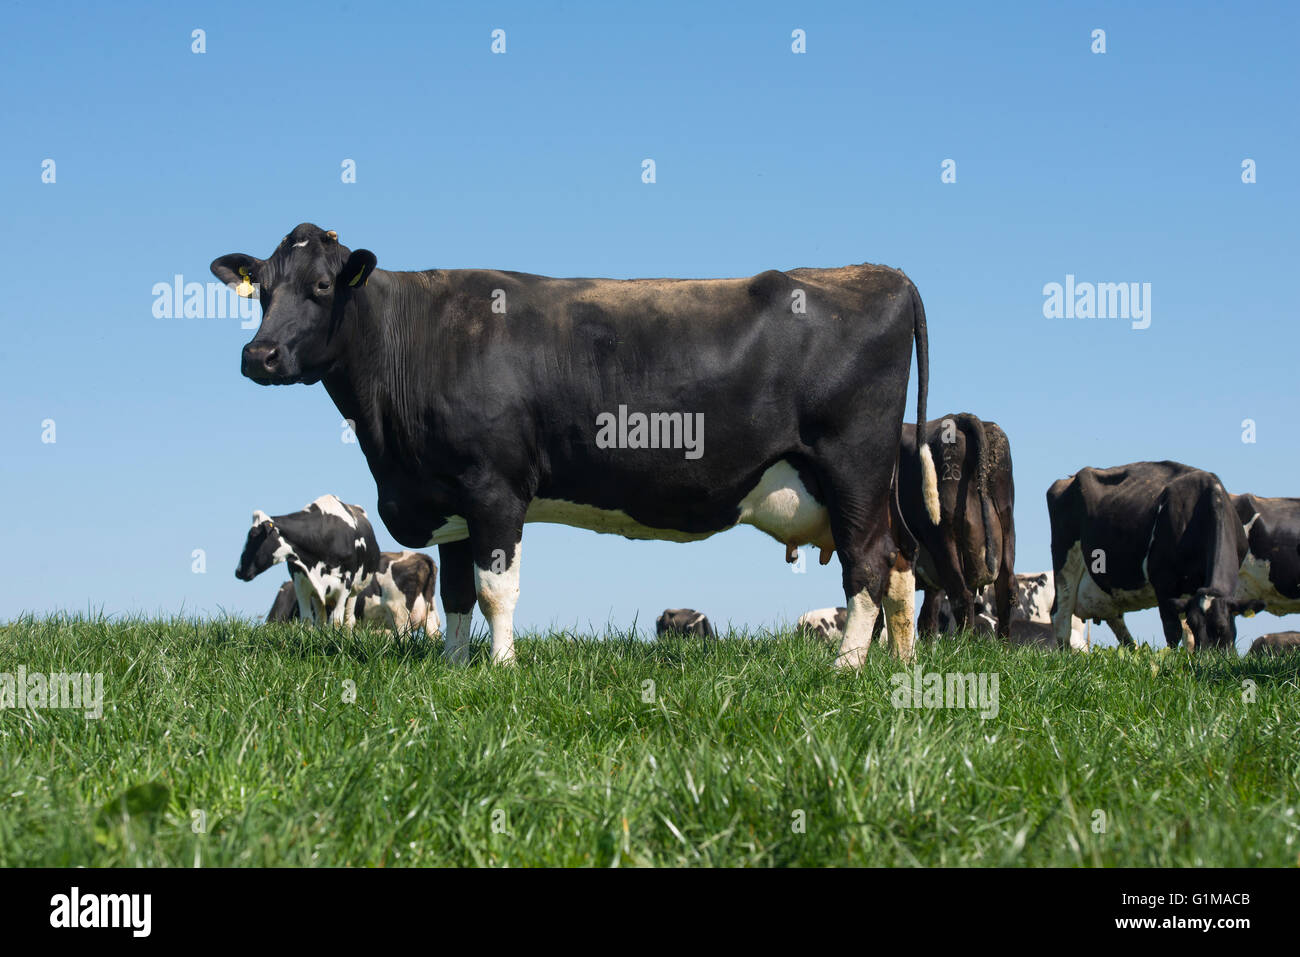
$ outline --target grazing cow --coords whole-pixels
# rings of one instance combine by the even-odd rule
[[[846,626],[847,618],[847,607],[827,608],[810,611],[800,616],[796,624],[796,629],[800,634],[810,637],[815,637],[829,644],[840,640]]]
[[[903,425],[899,472],[899,502],[904,521],[917,538],[916,577],[925,594],[917,626],[922,634],[939,632],[939,591],[945,592],[957,622],[964,628],[976,628],[975,593],[988,584],[994,586],[997,632],[1001,637],[1009,637],[1013,603],[1015,536],[1013,516],[1014,488],[1009,442],[1001,427],[963,412],[928,423],[925,431],[938,469],[940,518],[938,525],[924,521],[925,511],[915,470],[917,430],[913,424]]]
[[[1254,640],[1247,654],[1256,655],[1273,655],[1289,653],[1300,651],[1300,632],[1290,631],[1264,635]]]
[[[704,638],[715,637],[715,633],[709,621],[705,615],[693,609],[665,609],[656,621],[656,635],[660,637],[670,633],[698,636]]]
[[[891,519],[891,500],[913,345],[918,364],[918,421],[924,422],[929,368],[924,309],[915,286],[902,272],[875,265],[765,272],[749,278],[698,280],[559,279],[487,269],[392,272],[377,269],[375,254],[341,246],[336,233],[303,223],[284,238],[268,260],[237,253],[219,257],[210,266],[218,278],[262,302],[262,325],[242,353],[242,374],[262,385],[321,382],[356,435],[377,484],[380,517],[396,539],[408,548],[439,544],[448,657],[463,659],[475,597],[489,622],[494,662],[511,662],[523,525],[548,521],[644,539],[699,540],[740,524],[751,524],[787,545],[810,543],[837,550],[849,615],[837,663],[844,668],[862,664],[881,606],[891,621],[896,654],[912,657],[913,543],[910,531]],[[931,520],[938,521],[937,480],[928,446],[921,442],[921,473]]]
[[[1239,567],[1247,552],[1247,538],[1226,490],[1216,475],[1175,462],[1139,463],[1107,469],[1086,468],[1053,484],[1047,493],[1056,594],[1053,609],[1053,627],[1059,647],[1079,647],[1071,637],[1071,616],[1107,620],[1122,645],[1135,643],[1123,622],[1124,612],[1157,606],[1169,647],[1183,641],[1180,615],[1184,616],[1197,647],[1235,648],[1236,615],[1263,605],[1236,600]]]
[[[1237,598],[1242,601],[1259,600],[1264,601],[1264,609],[1277,616],[1300,612],[1300,498],[1268,498],[1245,494],[1230,496],[1247,535],[1248,551],[1239,571]]]
[[[420,552],[381,552],[377,571],[364,591],[358,596],[355,608],[355,619],[359,624],[368,620],[381,622],[388,628],[401,633],[423,628],[430,634],[440,629],[434,595],[437,570],[433,560]],[[267,622],[283,622],[299,619],[296,591],[292,579],[282,585],[266,618]]]
[[[365,512],[359,506],[344,504],[335,495],[322,496],[298,512],[272,517],[256,510],[235,575],[246,582],[282,561],[288,565],[297,600],[299,617],[312,624],[329,623],[351,629],[355,621],[355,603],[378,568],[379,546]]]

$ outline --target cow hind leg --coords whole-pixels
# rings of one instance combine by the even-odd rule
[[[1076,605],[1079,586],[1085,571],[1084,563],[1080,546],[1076,544],[1069,552],[1063,567],[1054,568],[1054,580],[1055,594],[1052,615],[1053,632],[1059,649],[1087,650],[1076,646],[1072,628],[1072,619]]]
[[[888,630],[895,656],[904,661],[913,661],[915,656],[913,619],[915,598],[915,579],[911,564],[900,554],[895,560],[889,572],[884,595],[884,615],[888,623]]]
[[[442,596],[448,624],[444,632],[444,655],[449,662],[462,663],[468,661],[470,649],[470,638],[473,610],[476,599],[472,554],[468,541],[439,545],[439,553],[442,575]]]
[[[884,482],[877,488],[854,494],[845,494],[846,485],[834,484],[830,512],[832,533],[841,562],[847,609],[845,631],[835,663],[837,668],[858,669],[864,662],[873,637],[876,621],[880,614],[889,571],[898,552],[890,533],[888,505],[889,477],[887,472]]]

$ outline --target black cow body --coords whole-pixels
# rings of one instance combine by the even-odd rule
[[[987,585],[993,585],[996,609],[996,630],[999,637],[1009,638],[1015,588],[1014,486],[1009,441],[998,425],[963,412],[930,422],[925,430],[937,465],[940,518],[938,525],[924,521],[926,510],[916,472],[917,427],[904,423],[899,472],[899,500],[904,520],[917,537],[916,577],[925,594],[918,623],[920,633],[938,634],[940,593],[946,594],[959,629],[976,629],[976,594]]]
[[[715,636],[713,628],[705,615],[693,609],[666,609],[656,620],[656,635],[660,637],[672,633],[696,636],[706,638]]]
[[[1231,496],[1234,506],[1247,534],[1248,552],[1240,568],[1237,597],[1241,601],[1258,600],[1264,602],[1264,609],[1275,615],[1300,613],[1300,498],[1267,498],[1246,494]]]
[[[901,272],[873,265],[763,273],[748,279],[688,280],[559,279],[491,270],[381,271],[372,253],[342,248],[334,235],[306,223],[292,231],[268,261],[236,253],[213,262],[213,273],[233,285],[245,271],[260,293],[264,320],[243,354],[243,373],[261,384],[323,383],[341,413],[352,422],[377,486],[380,515],[396,540],[410,547],[440,545],[448,656],[462,657],[475,596],[491,627],[493,660],[511,661],[522,527],[527,521],[553,522],[645,539],[699,540],[744,522],[784,542],[834,547],[841,559],[850,618],[837,663],[854,667],[862,662],[880,606],[907,623],[894,636],[896,651],[911,656],[911,536],[890,522],[890,497],[914,341],[918,360],[918,417],[924,421],[928,361],[923,307],[913,284]]]
[[[1240,564],[1247,551],[1246,536],[1227,492],[1216,475],[1175,462],[1139,463],[1107,469],[1086,468],[1053,484],[1047,493],[1055,587],[1053,626],[1059,646],[1071,643],[1071,615],[1107,621],[1122,644],[1134,644],[1123,622],[1124,612],[1157,606],[1169,647],[1176,647],[1182,639],[1181,614],[1185,616],[1196,647],[1235,647],[1235,615],[1246,608],[1235,600]]]
[[[247,582],[282,561],[288,566],[297,601],[299,618],[313,624],[329,623],[348,628],[354,626],[356,598],[367,588],[378,566],[379,546],[363,508],[342,503],[335,495],[322,496],[298,512],[272,517],[256,510],[235,576]]]

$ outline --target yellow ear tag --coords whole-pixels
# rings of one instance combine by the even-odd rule
[[[242,278],[236,289],[238,295],[245,298],[251,298],[254,292],[254,288],[249,279],[248,273],[246,267],[240,267],[239,272]]]
[[[1250,618],[1255,616],[1256,612],[1252,609],[1244,611],[1244,617]]]

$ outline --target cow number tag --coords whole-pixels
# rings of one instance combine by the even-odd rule
[[[241,281],[236,288],[236,292],[240,297],[251,298],[254,291],[253,286],[250,281],[249,275],[246,268],[241,266],[239,270]]]

